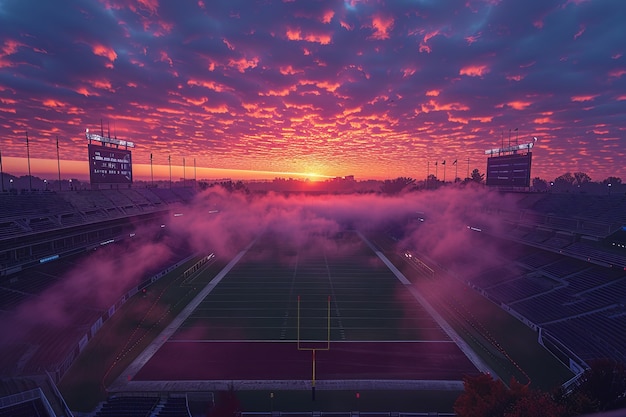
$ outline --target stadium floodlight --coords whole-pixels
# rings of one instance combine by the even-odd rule
[[[90,133],[88,127],[85,132],[87,140],[91,141],[95,141],[103,143],[107,143],[116,145],[121,146],[134,148],[135,146],[133,142],[108,137],[101,135]]]

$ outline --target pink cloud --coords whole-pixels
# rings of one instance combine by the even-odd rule
[[[390,32],[394,25],[394,21],[393,17],[380,15],[375,15],[372,19],[372,23],[370,27],[375,30],[373,34],[372,34],[370,38],[378,40],[383,40],[391,38],[389,32]]]
[[[513,102],[508,102],[507,105],[516,110],[524,110],[528,107],[532,105],[534,103],[527,101],[511,101]]]
[[[578,32],[574,35],[573,39],[575,40],[579,38],[585,32],[586,28],[586,26],[584,25],[580,25],[579,28]]]
[[[459,75],[464,75],[472,77],[481,77],[489,72],[490,70],[487,65],[472,65],[464,67],[459,71]]]
[[[592,101],[599,95],[581,95],[579,96],[572,96],[571,99],[572,102],[583,102]]]
[[[108,59],[112,62],[116,60],[117,58],[117,54],[114,49],[100,44],[97,44],[92,46],[92,50],[95,55],[104,57]]]

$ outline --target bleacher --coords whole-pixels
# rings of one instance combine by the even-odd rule
[[[4,378],[0,379],[0,417],[41,417],[64,416],[71,416],[72,414],[58,392],[57,388],[47,375],[43,374],[38,374],[26,377]]]
[[[178,194],[173,191],[175,188],[170,189],[168,188],[153,188],[149,190],[153,193],[164,202],[167,204],[181,203],[181,199]]]
[[[81,190],[58,192],[50,191],[19,194],[5,193],[0,195],[0,240],[7,238],[48,231],[124,217],[132,216],[167,209],[169,205],[188,202],[195,196],[196,190],[190,187],[180,187],[176,188],[146,188],[111,190]]]
[[[118,417],[122,416],[127,417],[149,417],[157,404],[158,404],[161,398],[154,396],[115,396],[109,398],[96,413],[94,417]]]
[[[542,271],[550,276],[554,277],[558,279],[566,277],[570,275],[581,271],[589,267],[588,263],[574,259],[562,257],[562,258],[550,264],[546,265],[542,268]]]
[[[626,226],[626,198],[622,196],[601,196],[547,193],[540,195],[527,194],[518,196],[519,217],[509,214],[500,217],[504,224],[495,237],[504,241],[519,243],[519,248],[508,252],[500,267],[492,265],[482,272],[466,278],[492,300],[502,303],[532,324],[541,328],[584,361],[606,357],[626,361],[623,347],[626,343],[626,251],[615,245],[611,246],[609,237]],[[488,212],[498,214],[502,212],[492,208]]]
[[[536,269],[554,262],[555,262],[563,257],[553,252],[543,251],[537,251],[523,258],[517,260],[517,262],[522,264],[532,269]]]
[[[0,265],[7,274],[0,277],[0,315],[7,315],[19,310],[21,304],[25,301],[33,302],[35,307],[42,299],[41,295],[54,291],[65,291],[60,287],[55,290],[51,287],[61,282],[70,269],[74,268],[75,254],[82,257],[87,246],[115,236],[111,230],[122,227],[127,224],[117,220],[137,214],[151,213],[169,208],[149,189],[125,190],[90,190],[0,195],[0,212],[9,218],[0,222],[0,243],[3,243]],[[32,327],[31,331],[13,335],[9,338],[0,338],[0,369],[3,375],[14,375],[51,370],[57,377],[80,341],[90,332],[91,327],[123,293],[115,294],[113,298],[99,294],[92,294],[87,290],[70,306],[59,306],[57,313],[61,325],[35,326],[25,322],[24,327]],[[173,250],[171,258],[158,260],[146,274],[156,273],[189,255],[183,250]],[[52,257],[60,250],[67,250],[69,255],[63,255],[53,262],[41,263],[46,257]],[[182,198],[167,190],[168,202],[180,203]],[[136,285],[147,276],[136,276],[137,282],[130,280],[124,292]],[[28,269],[22,269],[20,264],[16,264],[16,259],[28,264]],[[11,319],[19,327],[19,315]],[[20,242],[24,242],[24,249],[19,249]],[[101,222],[116,220],[109,225]],[[160,206],[152,201],[161,201]]]
[[[41,399],[36,398],[32,400],[19,403],[6,407],[0,409],[0,417],[51,417],[45,408],[43,403]]]
[[[189,409],[188,407],[187,398],[183,396],[176,396],[178,397],[170,396],[166,401],[158,412],[157,417],[190,417]]]
[[[140,195],[146,199],[149,203],[155,207],[160,207],[165,205],[164,201],[152,191],[154,189],[143,188],[139,188],[135,190],[133,191],[135,191]]]
[[[475,285],[481,288],[486,289],[493,286],[506,281],[518,278],[520,272],[506,265],[488,270],[483,273],[471,278],[471,282]]]
[[[532,274],[527,274],[516,279],[510,280],[488,288],[487,291],[491,297],[499,301],[507,304],[534,296],[551,290],[559,284],[543,276]]]

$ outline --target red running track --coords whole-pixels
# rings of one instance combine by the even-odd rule
[[[193,341],[175,342],[170,341],[164,344],[135,376],[134,381],[245,380],[306,380],[312,377],[312,351],[297,350],[297,342],[248,342]],[[477,373],[476,369],[455,344],[450,342],[331,342],[329,351],[316,350],[316,379],[321,380],[353,380],[357,379],[376,380],[382,379],[401,380],[461,380],[464,375]],[[317,346],[325,348],[325,343]]]

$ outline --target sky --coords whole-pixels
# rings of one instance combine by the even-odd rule
[[[193,177],[189,167],[209,168],[200,175],[219,177],[269,177],[317,174],[318,178],[353,175],[358,179],[380,179],[406,176],[418,179],[447,170],[447,180],[466,176],[468,168],[486,172],[486,149],[537,140],[534,150],[532,175],[550,180],[566,172],[586,172],[596,182],[613,175],[626,179],[626,3],[622,0],[421,0],[375,1],[363,0],[282,1],[216,0],[192,1],[137,0],[0,0],[0,147],[4,172],[27,173],[27,155],[38,159],[31,167],[33,175],[56,173],[57,136],[60,160],[78,162],[62,164],[63,175],[73,171],[87,175],[87,142],[84,130],[99,131],[102,124],[105,133],[134,143],[135,180],[147,175],[151,153],[157,176],[166,177],[169,156],[179,176]]]

